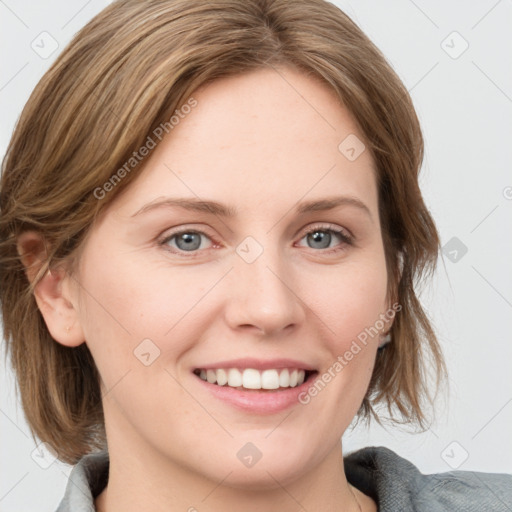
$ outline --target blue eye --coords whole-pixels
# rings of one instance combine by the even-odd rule
[[[306,238],[308,242],[313,244],[312,248],[321,249],[319,250],[332,249],[325,252],[331,253],[344,250],[346,245],[353,245],[353,240],[351,235],[344,231],[327,226],[319,225],[320,226],[315,226],[307,231],[301,240]],[[330,245],[333,239],[333,233],[335,238],[337,237],[343,241],[342,247],[336,247],[331,249]]]
[[[353,239],[351,235],[344,230],[324,225],[317,225],[305,232],[300,240],[307,239],[310,249],[317,249],[322,253],[331,253],[345,250],[346,246],[353,245]],[[165,237],[159,244],[171,252],[180,255],[184,253],[189,253],[189,257],[193,257],[199,254],[201,249],[206,249],[202,244],[202,236],[211,241],[212,239],[203,232],[189,229],[172,233]],[[331,242],[337,238],[342,241],[333,248],[331,246]]]
[[[176,239],[175,244],[177,249],[181,251],[190,252],[197,251],[201,246],[201,236],[208,236],[203,233],[198,231],[187,230],[175,233],[167,237],[162,241],[162,245],[167,245],[171,240]]]

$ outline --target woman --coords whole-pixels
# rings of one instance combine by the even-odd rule
[[[438,342],[413,288],[416,281],[434,270],[439,248],[439,235],[417,187],[424,143],[409,94],[379,51],[345,14],[325,1],[122,1],[114,2],[82,29],[39,83],[21,115],[4,162],[1,189],[1,296],[5,331],[27,418],[34,433],[65,462],[77,463],[58,511],[79,510],[303,510],[384,511],[411,510],[507,510],[512,504],[510,475],[454,472],[444,475],[422,475],[413,465],[385,448],[367,448],[343,457],[340,437],[354,418],[378,418],[374,407],[383,403],[396,420],[426,425],[424,402],[432,398],[425,375],[425,357],[432,357],[438,379],[446,372]]]

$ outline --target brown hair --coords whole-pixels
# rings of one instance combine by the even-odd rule
[[[56,450],[61,460],[74,463],[85,453],[104,445],[104,423],[98,373],[86,343],[72,349],[53,341],[33,296],[34,287],[47,270],[59,262],[74,261],[94,219],[135,178],[140,168],[128,173],[100,200],[96,193],[146,141],[148,136],[180,107],[198,87],[220,78],[270,66],[292,66],[323,81],[335,92],[357,122],[376,163],[379,207],[388,273],[388,294],[402,305],[391,328],[392,342],[378,352],[375,368],[358,416],[380,420],[373,406],[385,404],[394,421],[425,424],[424,399],[433,400],[429,392],[427,367],[433,368],[437,385],[446,370],[434,331],[413,289],[435,267],[439,248],[438,232],[421,196],[417,178],[423,158],[423,141],[420,127],[409,93],[379,50],[346,14],[324,0],[209,0],[117,0],[101,12],[79,32],[39,82],[21,114],[3,161],[0,195],[0,290],[5,338],[17,379],[23,407],[33,433]],[[26,229],[41,232],[47,244],[48,258],[31,284],[16,249],[17,237]]]

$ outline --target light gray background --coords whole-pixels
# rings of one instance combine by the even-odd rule
[[[384,53],[410,91],[422,123],[426,144],[426,155],[421,183],[425,199],[439,227],[443,245],[455,237],[469,249],[464,256],[459,250],[455,263],[445,256],[432,285],[420,296],[439,334],[449,367],[451,392],[447,401],[439,401],[437,423],[427,433],[415,435],[391,428],[387,431],[376,426],[346,433],[343,440],[345,451],[368,445],[386,445],[414,463],[424,472],[439,472],[454,469],[512,473],[512,382],[510,369],[512,358],[512,170],[512,66],[512,4],[511,0],[465,1],[360,0],[335,2],[352,17]],[[72,37],[91,18],[108,4],[107,0],[35,2],[27,0],[0,0],[0,118],[0,155],[4,153],[16,121],[34,86]],[[35,447],[16,398],[13,376],[3,364],[0,385],[0,461],[0,512],[54,511],[62,496],[71,467],[56,461],[44,470],[30,457]],[[38,42],[44,30],[58,42],[58,50],[44,60],[31,47],[32,40]],[[470,47],[460,55],[466,40]]]

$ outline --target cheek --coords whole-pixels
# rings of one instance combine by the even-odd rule
[[[151,358],[163,356],[160,362],[164,359],[175,359],[189,348],[190,340],[199,339],[204,332],[200,301],[223,273],[210,270],[201,271],[190,266],[183,266],[170,269],[161,260],[155,263],[143,261],[143,257],[125,257],[111,258],[107,261],[99,257],[100,251],[94,249],[83,259],[88,262],[82,269],[80,280],[82,287],[82,323],[86,340],[101,373],[107,384],[123,375],[129,369],[138,369],[140,361],[136,359],[140,347],[148,348]]]
[[[388,320],[383,330],[381,317],[386,311],[387,276],[384,257],[367,260],[354,261],[339,267],[339,272],[330,271],[329,286],[321,288],[318,284],[325,280],[319,279],[315,288],[310,287],[312,294],[311,299],[315,307],[315,313],[322,321],[325,344],[328,355],[319,376],[319,381],[316,390],[310,390],[309,396],[304,396],[304,403],[312,402],[319,411],[328,411],[332,414],[331,421],[339,427],[341,432],[346,428],[359,408],[368,387],[374,366],[376,350],[379,342],[379,334],[388,329],[391,324]]]
[[[358,261],[354,260],[346,265],[341,265],[337,271],[330,269],[328,278],[322,279],[317,279],[315,288],[310,287],[314,296],[310,297],[315,307],[315,311],[326,325],[332,347],[338,352],[346,350],[351,341],[359,336],[362,340],[366,331],[371,330],[373,336],[368,335],[368,343],[376,343],[378,336],[370,328],[376,325],[382,327],[377,322],[381,314],[386,312],[387,275],[384,257],[380,258],[375,258],[370,261],[366,260]],[[324,283],[320,287],[318,283]]]

